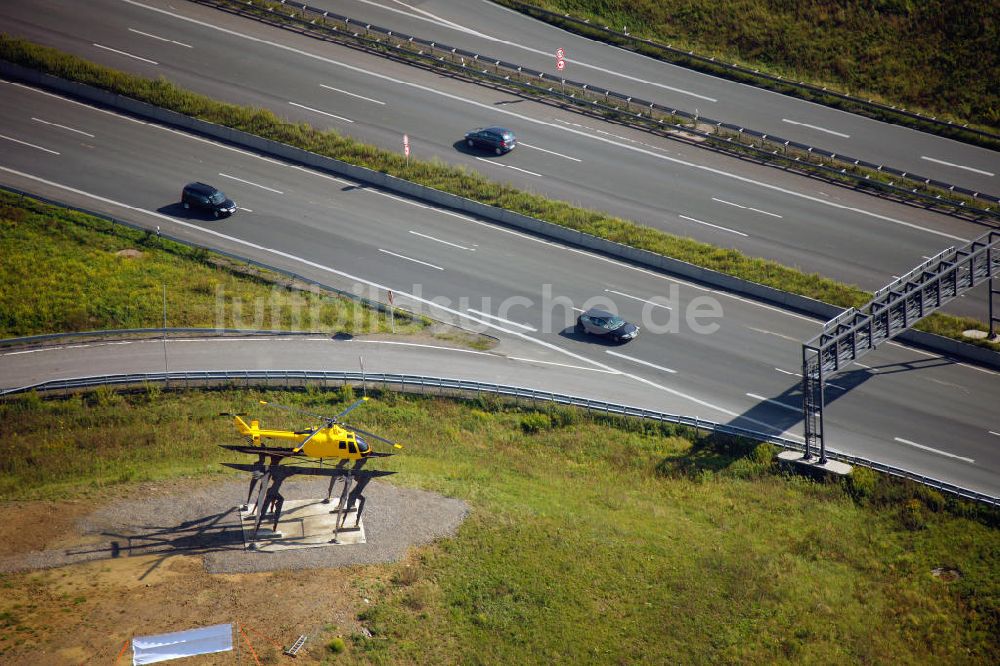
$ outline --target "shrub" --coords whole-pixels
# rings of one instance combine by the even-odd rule
[[[875,493],[878,483],[878,476],[876,472],[866,467],[854,467],[846,480],[847,491],[854,500],[859,503],[863,503],[870,499]]]
[[[346,649],[346,645],[344,641],[341,637],[335,637],[327,643],[327,647],[330,652],[336,654],[342,653]]]
[[[754,451],[751,455],[751,459],[756,463],[764,467],[770,466],[778,452],[777,447],[770,443],[764,442],[755,447]]]
[[[533,412],[521,417],[520,424],[522,431],[527,434],[533,434],[552,426],[552,420],[548,414]]]

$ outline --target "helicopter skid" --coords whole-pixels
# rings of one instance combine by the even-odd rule
[[[285,500],[275,532],[269,529],[273,519],[271,512],[265,513],[254,542],[250,542],[258,516],[239,506],[245,547],[256,552],[269,552],[334,545],[363,544],[366,540],[363,519],[355,528],[356,507],[349,510],[343,515],[335,499],[332,506],[320,499]],[[334,532],[338,519],[343,521],[334,543]]]

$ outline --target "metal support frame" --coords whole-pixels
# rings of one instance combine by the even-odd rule
[[[996,277],[1000,275],[1000,231],[990,231],[960,248],[951,247],[939,253],[876,292],[870,302],[859,308],[850,308],[825,324],[822,333],[803,344],[803,369],[802,380],[805,451],[804,460],[811,457],[811,445],[818,445],[821,465],[826,461],[823,430],[824,383],[827,378],[906,330],[953,299],[985,281],[989,282],[989,315],[990,337],[994,337],[1000,314],[994,306],[994,295],[1000,293],[995,287]]]

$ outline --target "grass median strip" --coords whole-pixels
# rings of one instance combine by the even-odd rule
[[[0,317],[0,338],[75,331],[151,328],[163,327],[165,285],[168,328],[197,328],[343,332],[354,334],[390,332],[388,315],[354,300],[293,283],[284,276],[203,249],[195,248],[85,214],[0,190]],[[423,331],[429,322],[400,313],[395,319],[395,331],[401,335]]]
[[[121,94],[197,118],[250,133],[467,198],[543,220],[623,244],[661,254],[750,281],[845,307],[865,304],[871,296],[860,288],[764,259],[748,256],[736,250],[716,247],[686,238],[682,238],[598,211],[581,208],[489,180],[478,173],[436,162],[409,160],[400,155],[348,138],[334,131],[321,131],[307,124],[286,122],[270,110],[223,103],[182,89],[163,78],[155,80],[128,74],[22,39],[0,36],[0,58],[49,74]],[[961,332],[970,329],[987,330],[983,324],[974,320],[935,314],[916,327],[967,342]],[[977,339],[971,343],[1000,350],[1000,345]]]
[[[311,645],[324,645],[348,625],[364,628],[344,634],[337,663],[771,663],[993,663],[999,649],[997,619],[1000,615],[1000,541],[996,512],[861,469],[842,481],[828,482],[787,475],[775,464],[773,447],[672,426],[558,407],[535,409],[485,397],[467,401],[373,392],[360,423],[407,446],[379,465],[399,472],[388,481],[463,499],[472,511],[455,536],[413,551],[397,564],[352,567],[348,575],[360,589],[350,620],[327,613],[338,594],[311,599],[309,621],[293,632],[320,636]],[[50,400],[31,394],[0,402],[5,434],[0,462],[0,498],[13,513],[36,499],[100,505],[104,497],[131,493],[141,502],[135,482],[156,483],[185,476],[187,487],[238,477],[218,464],[237,457],[215,446],[236,437],[230,420],[217,417],[220,411],[247,411],[276,427],[303,427],[302,420],[279,411],[260,413],[259,398],[316,413],[333,413],[354,398],[353,391],[157,391],[121,393],[105,390]],[[0,632],[0,654],[18,664],[53,639],[52,616],[70,571],[1,574],[0,614],[16,615],[20,630]],[[105,578],[92,577],[77,605],[81,635],[106,637],[124,619],[114,612],[95,612]],[[292,593],[273,596],[269,606],[301,601]],[[329,581],[340,573],[326,570],[306,573]],[[246,606],[241,621],[254,625],[253,606]],[[207,516],[230,507],[205,506]],[[276,574],[279,588],[293,573]],[[162,564],[172,573],[180,558]],[[170,594],[191,596],[182,586]]]

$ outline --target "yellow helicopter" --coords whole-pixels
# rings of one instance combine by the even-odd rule
[[[222,463],[226,466],[252,473],[246,504],[242,507],[257,518],[250,539],[252,548],[265,513],[270,512],[273,519],[272,530],[276,529],[284,500],[279,490],[285,478],[297,474],[330,476],[330,482],[325,502],[329,503],[337,480],[343,480],[344,487],[337,505],[339,515],[335,525],[333,540],[334,544],[348,514],[358,504],[355,516],[355,529],[359,524],[365,501],[363,491],[372,478],[387,475],[394,472],[361,469],[369,458],[389,456],[393,453],[377,452],[360,435],[392,445],[396,449],[404,448],[400,444],[340,421],[346,415],[367,401],[364,396],[333,417],[325,417],[282,405],[259,401],[263,405],[300,413],[322,420],[322,425],[298,431],[262,429],[258,420],[252,418],[248,425],[239,414],[223,413],[219,415],[233,417],[237,431],[246,438],[247,445],[219,445],[226,449],[259,456],[256,464]],[[290,458],[298,462],[313,462],[319,466],[281,465],[282,461]],[[268,439],[295,443],[290,446],[268,446],[263,441]],[[251,499],[259,482],[259,491],[251,510]],[[325,463],[330,459],[339,461],[333,468]],[[349,461],[355,462],[352,467],[346,467]]]
[[[322,420],[324,425],[299,431],[262,429],[258,420],[252,419],[248,425],[239,414],[223,414],[233,417],[237,431],[246,438],[249,447],[228,446],[224,448],[249,453],[286,457],[291,456],[318,459],[332,459],[358,461],[371,457],[387,456],[392,454],[376,452],[359,434],[391,445],[398,450],[403,446],[375,434],[341,422],[340,419],[367,401],[368,397],[362,397],[334,417],[325,417],[282,405],[259,401],[260,404],[305,414]],[[270,439],[295,442],[295,447],[271,447],[262,443],[263,439]]]

